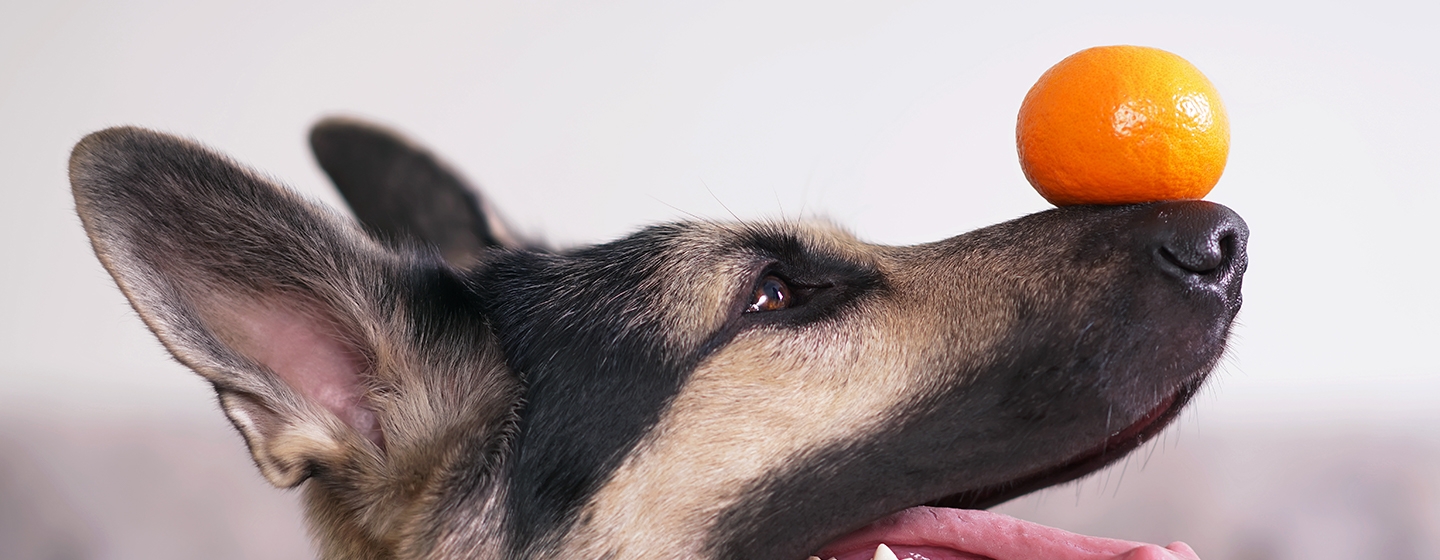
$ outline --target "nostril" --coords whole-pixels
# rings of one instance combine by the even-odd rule
[[[1167,247],[1160,247],[1159,252],[1162,259],[1179,268],[1185,270],[1199,274],[1203,274],[1211,271],[1215,268],[1213,265],[1209,266],[1202,263],[1194,263],[1188,262],[1177,255]]]
[[[1236,236],[1233,232],[1222,232],[1218,239],[1192,238],[1173,238],[1161,244],[1158,250],[1162,258],[1177,267],[1196,274],[1207,274],[1215,271],[1223,266],[1234,252]]]
[[[1147,232],[1143,237],[1160,267],[1173,275],[1181,278],[1219,276],[1225,276],[1220,273],[1233,267],[1244,267],[1244,252],[1249,230],[1243,220],[1227,207],[1201,201],[1178,201],[1159,204],[1151,208],[1142,220],[1142,229]]]

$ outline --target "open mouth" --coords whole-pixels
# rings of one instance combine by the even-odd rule
[[[1176,416],[1198,389],[1200,382],[1195,380],[1160,402],[1139,420],[1111,434],[1097,446],[1062,463],[995,486],[968,491],[896,512],[825,545],[811,558],[843,560],[890,560],[1070,560],[1195,558],[1194,552],[1181,542],[1166,547],[1076,534],[982,510],[1039,489],[1072,480],[1093,472],[1121,458],[1164,429]]]

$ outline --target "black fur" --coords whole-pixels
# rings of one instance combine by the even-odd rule
[[[476,190],[429,153],[410,144],[394,134],[369,124],[342,119],[329,119],[316,125],[311,131],[310,142],[317,161],[334,183],[367,231],[379,239],[398,246],[432,246],[453,262],[467,264],[484,249],[504,246],[505,242],[495,234],[498,224],[484,212],[484,205]]]
[[[509,252],[486,263],[471,279],[486,303],[484,311],[492,320],[509,365],[524,379],[526,391],[510,486],[512,549],[516,555],[573,524],[575,513],[652,424],[702,356],[695,348],[663,347],[663,326],[649,300],[653,295],[638,289],[660,271],[654,248],[679,230],[658,226],[617,242],[566,254]]]

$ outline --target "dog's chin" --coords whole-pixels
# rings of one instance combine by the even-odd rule
[[[813,556],[824,559],[849,560],[868,560],[875,558],[877,545],[886,544],[900,559],[957,560],[1002,560],[1044,558],[1051,560],[1096,560],[1113,558],[1136,549],[1153,548],[1154,556],[1139,556],[1146,558],[1167,558],[1159,547],[1126,541],[1079,535],[982,510],[1036,490],[1076,479],[1101,469],[1129,453],[1160,432],[1175,419],[1201,385],[1197,379],[1163,399],[1137,421],[1113,433],[1098,445],[1059,464],[994,486],[968,490],[893,513],[849,534],[838,537],[820,548]]]

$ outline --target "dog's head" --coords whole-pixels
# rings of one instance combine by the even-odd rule
[[[812,553],[856,555],[845,536],[914,505],[978,509],[1094,471],[1133,449],[1174,419],[1218,360],[1239,304],[1247,229],[1230,210],[1201,201],[1046,211],[938,242],[910,247],[873,246],[824,224],[691,222],[653,226],[615,242],[554,252],[517,241],[480,199],[426,153],[374,128],[331,121],[311,140],[368,231],[193,143],[130,127],[90,135],[76,147],[70,169],[79,211],[99,256],[147,324],[176,357],[212,383],[266,478],[280,487],[302,484],[323,555],[336,558],[803,558]]]

